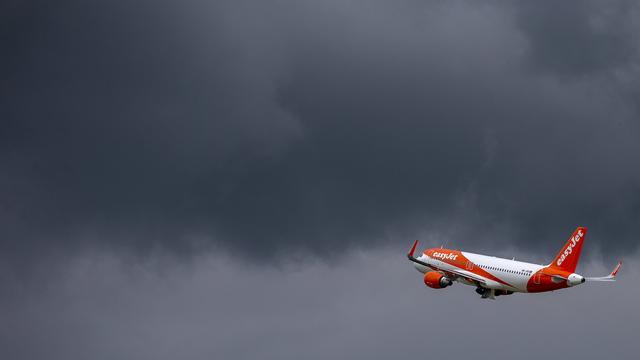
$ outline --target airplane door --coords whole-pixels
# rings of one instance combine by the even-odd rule
[[[534,276],[533,280],[534,284],[540,284],[541,280],[541,276],[542,274],[541,272],[537,272]]]
[[[473,270],[474,266],[474,265],[471,261],[467,261],[466,265],[466,269],[469,270]]]

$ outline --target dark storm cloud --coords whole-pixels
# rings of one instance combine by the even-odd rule
[[[3,31],[10,50],[3,63],[1,150],[2,170],[2,253],[19,261],[31,255],[95,245],[147,251],[158,246],[182,253],[211,244],[272,254],[297,248],[329,254],[353,246],[364,246],[429,234],[480,250],[504,243],[550,251],[578,224],[591,227],[595,242],[614,252],[637,248],[633,227],[640,219],[640,167],[636,166],[640,141],[631,98],[619,99],[593,81],[563,81],[528,70],[531,63],[557,71],[582,73],[638,60],[628,29],[638,22],[617,8],[603,15],[595,3],[563,12],[581,21],[567,21],[563,37],[555,37],[562,15],[542,8],[519,10],[461,2],[425,4],[421,1],[344,3],[340,2],[161,2],[76,2],[8,5]],[[590,18],[602,19],[602,33],[594,30]]]
[[[0,358],[15,359],[124,359],[387,358],[399,356],[532,358],[551,357],[599,358],[615,353],[619,359],[635,359],[637,287],[625,282],[638,275],[636,226],[640,221],[640,187],[637,60],[637,6],[594,3],[555,4],[398,1],[109,1],[7,2],[0,4],[0,37],[3,41],[0,115]],[[412,238],[422,238],[424,247],[441,243],[544,264],[579,223],[590,228],[579,271],[591,277],[606,274],[616,254],[625,253],[625,265],[616,284],[588,284],[558,293],[504,297],[484,302],[466,285],[430,292],[402,255]]]
[[[531,44],[528,59],[535,67],[560,74],[575,76],[581,76],[600,73],[626,67],[638,63],[638,31],[640,27],[637,19],[639,14],[637,3],[633,1],[604,2],[592,1],[577,1],[534,3],[524,1],[519,4],[517,14],[517,23]]]

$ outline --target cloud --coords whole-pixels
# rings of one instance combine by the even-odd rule
[[[628,66],[637,60],[630,30],[638,24],[619,9],[604,10],[595,5],[551,15],[543,5],[535,10],[468,3],[426,4],[422,2],[251,2],[186,3],[67,2],[53,6],[16,4],[11,8],[12,20],[4,30],[13,38],[11,55],[2,63],[7,72],[2,95],[0,205],[3,258],[14,263],[95,247],[149,254],[158,248],[189,256],[204,249],[225,248],[234,253],[260,252],[267,260],[301,250],[330,258],[348,249],[381,246],[418,237],[484,251],[508,244],[526,250],[550,252],[579,224],[590,228],[594,243],[610,254],[636,250],[635,226],[640,218],[640,169],[633,165],[640,146],[633,97],[618,97],[634,88],[619,81],[566,80],[566,73],[583,74]],[[568,38],[555,39],[556,29],[543,24],[561,22],[565,13],[571,26]],[[589,56],[567,56],[573,42]],[[538,23],[523,16],[539,12],[546,15]],[[531,63],[549,72],[531,71]]]
[[[522,2],[517,5],[517,24],[527,38],[529,45],[527,60],[535,67],[544,71],[549,71],[559,75],[574,76],[588,76],[627,67],[638,63],[638,52],[637,39],[638,27],[637,16],[638,10],[637,3],[629,1],[613,3],[605,3],[594,1],[570,1],[561,3],[536,3]]]
[[[0,314],[4,320],[0,329],[1,354],[4,358],[27,359],[46,357],[50,359],[87,358],[156,359],[253,358],[310,359],[342,358],[385,359],[396,356],[468,357],[486,354],[499,358],[537,359],[562,353],[573,358],[595,358],[615,352],[620,359],[633,359],[639,318],[635,310],[638,288],[630,284],[639,273],[637,257],[628,258],[617,283],[591,283],[552,293],[504,296],[493,301],[480,299],[472,287],[459,284],[440,290],[427,289],[422,283],[420,275],[394,248],[349,253],[343,262],[329,264],[311,259],[302,264],[288,264],[279,269],[243,263],[223,255],[205,255],[187,263],[160,256],[147,261],[131,263],[118,254],[92,253],[55,266],[42,267],[30,281],[10,284],[0,296]],[[602,275],[609,269],[594,261],[580,268],[588,275]]]
[[[553,4],[398,1],[137,1],[4,2],[0,7],[0,34],[7,42],[0,64],[0,236],[0,357],[13,359],[52,358],[316,358],[339,357],[386,358],[398,356],[540,358],[569,353],[572,357],[632,356],[635,342],[637,288],[626,283],[638,275],[636,226],[640,221],[640,186],[638,110],[637,5],[627,2],[612,5],[589,2]],[[557,293],[503,297],[482,302],[470,287],[459,285],[440,291],[427,289],[403,256],[412,239],[419,238],[424,246],[441,245],[540,263],[547,262],[578,224],[589,228],[581,271],[588,275],[604,275],[622,254],[626,262],[617,284],[589,284]]]

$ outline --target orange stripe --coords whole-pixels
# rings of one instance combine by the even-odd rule
[[[455,267],[492,280],[514,288],[516,287],[500,279],[478,266],[463,255],[461,251],[438,248],[434,249],[428,249],[423,253],[433,259],[439,260]],[[472,266],[468,266],[470,263]],[[472,269],[467,268],[472,267]]]

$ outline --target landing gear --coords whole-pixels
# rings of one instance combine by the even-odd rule
[[[495,299],[495,290],[491,289],[483,288],[484,287],[479,287],[475,289],[476,293],[478,293],[484,299],[490,298],[491,299]]]
[[[488,298],[493,299],[497,296],[505,295],[509,295],[513,294],[513,291],[505,290],[500,290],[490,289],[478,286],[475,290],[475,292],[479,294],[484,299]]]

